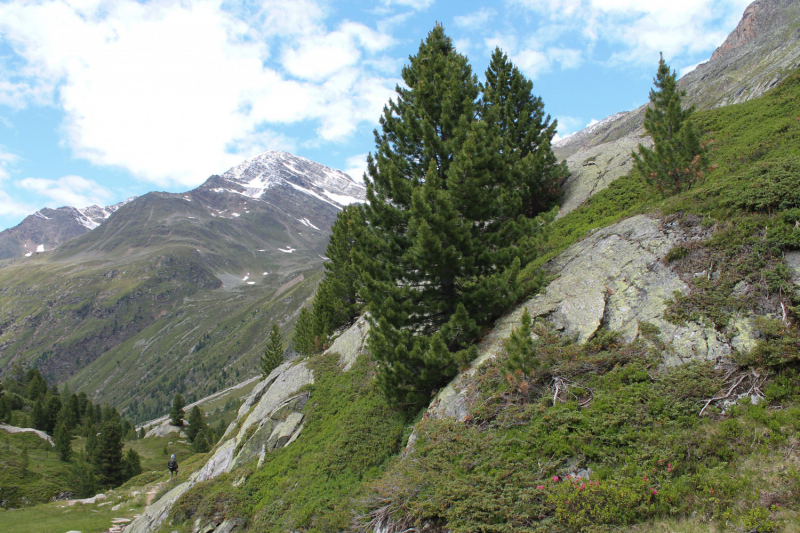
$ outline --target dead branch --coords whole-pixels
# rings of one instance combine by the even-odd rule
[[[716,397],[709,399],[701,410],[698,416],[702,416],[703,413],[708,406],[714,401],[725,399],[731,396],[734,390],[747,376],[747,374],[743,374],[729,390],[725,396]]]

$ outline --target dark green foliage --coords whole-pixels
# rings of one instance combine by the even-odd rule
[[[361,284],[357,267],[353,262],[354,251],[361,241],[366,230],[363,211],[360,205],[352,204],[344,208],[339,214],[331,229],[331,235],[326,254],[329,260],[324,264],[325,276],[321,283],[315,296],[312,314],[313,322],[314,349],[319,352],[326,346],[328,337],[337,329],[350,324],[363,310],[363,302],[358,293]]]
[[[80,498],[84,498],[92,496],[96,494],[99,487],[97,478],[91,465],[83,461],[76,461],[73,465],[71,475],[71,485],[76,494]]]
[[[295,327],[293,341],[293,346],[295,351],[303,355],[309,355],[318,352],[312,314],[307,308],[303,307],[300,311]],[[319,296],[315,295],[315,300]]]
[[[4,393],[0,395],[0,422],[4,423],[8,423],[11,419],[12,409],[11,403],[7,396],[8,395]]]
[[[508,357],[506,363],[506,370],[512,374],[520,378],[526,378],[531,376],[541,367],[541,363],[537,357],[534,347],[534,341],[531,335],[531,329],[532,321],[527,308],[525,308],[522,315],[521,320],[520,327],[513,330],[506,344],[506,349],[508,353]]]
[[[59,457],[63,461],[69,461],[72,455],[72,446],[71,441],[72,437],[64,422],[59,422],[56,427],[53,437],[56,451]]]
[[[740,176],[733,178],[740,182],[740,186],[729,189],[727,199],[731,204],[744,209],[769,213],[778,210],[782,211],[791,209],[796,211],[800,204],[800,158],[795,157],[759,162],[751,167]],[[787,214],[788,218],[786,222],[790,224],[796,223],[798,219],[797,214],[793,211]]]
[[[277,323],[273,323],[264,353],[260,359],[260,368],[263,379],[265,378],[283,362],[283,356],[284,348],[281,334]]]
[[[210,450],[210,446],[205,434],[206,433],[201,432],[200,431],[192,442],[192,450],[196,453],[206,453]]]
[[[48,391],[47,384],[38,369],[33,368],[28,371],[26,375],[26,379],[28,384],[27,389],[27,397],[32,401],[39,400],[44,401]]]
[[[46,413],[41,401],[38,398],[34,401],[30,415],[32,424],[34,428],[43,431],[47,431],[48,421]]]
[[[170,413],[170,424],[175,426],[182,427],[185,413],[184,412],[185,401],[181,394],[176,394],[173,399],[172,406]]]
[[[126,481],[142,473],[142,468],[139,454],[134,449],[130,448],[124,457],[124,462],[122,476],[122,481]]]
[[[371,317],[369,352],[381,363],[380,382],[387,395],[411,408],[426,404],[433,392],[447,382],[474,353],[471,346],[483,327],[503,312],[524,293],[519,281],[519,267],[533,259],[541,222],[525,216],[534,212],[534,196],[558,171],[552,156],[533,155],[532,150],[548,151],[551,132],[537,100],[530,93],[531,87],[500,53],[494,59],[485,102],[478,105],[479,87],[465,56],[458,54],[441,26],[436,26],[402,72],[407,88],[397,88],[397,99],[389,102],[381,119],[382,134],[375,133],[376,152],[368,157],[367,199],[364,211],[368,229],[353,258],[364,285],[360,291]],[[511,125],[515,108],[533,112],[527,127],[539,130],[532,134]],[[535,176],[535,170],[545,172],[547,176]]]
[[[97,469],[100,486],[113,487],[119,485],[124,481],[123,474],[125,468],[122,450],[123,450],[121,424],[116,420],[110,420],[105,422],[101,425],[99,435],[97,438],[97,446],[94,454],[91,458]]]
[[[186,430],[187,436],[190,443],[194,443],[196,437],[200,434],[204,434],[208,429],[208,427],[203,413],[198,406],[194,406],[189,413],[188,421],[189,425]]]
[[[654,185],[658,191],[665,195],[673,194],[689,188],[703,177],[708,167],[708,162],[705,146],[701,141],[696,126],[688,120],[695,108],[682,109],[681,98],[685,95],[685,91],[678,88],[676,75],[665,62],[662,55],[660,59],[657,75],[654,81],[655,88],[650,90],[650,101],[652,105],[646,110],[644,124],[647,133],[653,138],[654,146],[652,150],[639,145],[638,152],[633,153],[635,172],[648,182]]]
[[[96,426],[93,424],[88,426],[87,431],[87,441],[85,447],[85,451],[90,461],[93,461],[96,455],[98,443]]]
[[[46,421],[46,432],[52,435],[55,429],[62,406],[61,399],[57,396],[50,396],[47,400],[44,409],[44,414]]]
[[[144,427],[139,428],[138,437],[140,439],[142,439],[145,437],[146,433]]]
[[[535,97],[532,92],[533,83],[524,77],[500,49],[496,47],[486,74],[486,84],[481,86],[482,94],[480,110],[483,120],[497,124],[500,132],[500,150],[505,154],[511,154],[511,163],[522,176],[515,177],[522,188],[523,213],[531,217],[551,208],[560,197],[559,185],[569,174],[565,162],[559,163],[550,146],[557,129],[557,121],[550,121],[550,116],[544,114],[544,105],[540,97]]]

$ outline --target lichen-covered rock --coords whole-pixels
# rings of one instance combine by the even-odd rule
[[[696,237],[685,234],[678,226],[663,225],[657,220],[641,215],[625,220],[596,232],[570,247],[547,265],[548,272],[559,275],[544,291],[499,320],[493,330],[478,345],[478,356],[469,369],[458,376],[438,394],[428,411],[428,417],[461,419],[467,415],[473,393],[469,379],[476,369],[500,353],[513,328],[518,327],[523,310],[527,308],[532,317],[546,320],[551,326],[579,342],[588,341],[601,326],[619,332],[625,341],[632,342],[639,334],[639,324],[646,322],[660,330],[659,338],[664,345],[664,364],[673,365],[693,359],[717,360],[730,355],[733,349],[743,351],[751,348],[755,340],[750,319],[736,316],[730,337],[705,325],[692,322],[685,325],[676,325],[664,319],[667,302],[676,291],[685,294],[690,290],[687,284],[662,260],[672,246]]]
[[[281,404],[299,391],[302,387],[314,383],[313,373],[303,362],[289,367],[277,375],[273,381],[241,425],[237,435],[237,439],[243,438],[250,426],[267,419]],[[247,413],[240,409],[240,417]]]
[[[349,371],[352,366],[360,355],[364,352],[365,339],[369,330],[369,324],[363,316],[358,318],[354,324],[335,339],[332,345],[325,353],[338,353],[340,357],[339,365],[345,372]]]
[[[158,530],[161,523],[167,518],[172,504],[190,488],[194,483],[188,481],[178,485],[160,498],[160,499],[145,508],[141,515],[125,527],[124,533],[151,533]]]
[[[232,424],[206,464],[190,476],[189,480],[177,486],[152,505],[148,506],[139,517],[126,527],[125,533],[142,533],[156,531],[167,516],[172,505],[177,499],[197,483],[211,479],[225,472],[229,472],[241,465],[259,456],[262,450],[267,451],[285,446],[294,441],[302,430],[302,416],[299,412],[308,400],[310,394],[298,392],[305,386],[314,383],[313,372],[303,363],[296,364],[289,362],[281,365],[256,387],[241,407],[236,421]],[[231,533],[241,526],[239,522],[223,522],[214,526],[213,531]]]
[[[650,137],[634,134],[617,140],[590,147],[579,151],[567,159],[567,164],[570,171],[570,175],[562,186],[563,200],[557,218],[562,217],[578,207],[593,195],[607,187],[612,182],[630,172],[633,167],[632,151],[636,151],[640,143],[647,147],[652,147],[653,143]]]

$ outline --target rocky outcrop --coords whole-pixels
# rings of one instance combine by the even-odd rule
[[[219,444],[203,467],[193,473],[187,481],[175,487],[150,506],[133,522],[126,527],[125,533],[144,533],[158,530],[159,525],[166,519],[173,504],[177,499],[197,483],[214,478],[225,472],[231,472],[257,458],[259,468],[269,453],[290,445],[300,436],[304,426],[303,408],[310,398],[310,392],[302,389],[314,383],[314,374],[304,361],[292,361],[283,363],[258,384],[240,407],[236,420],[230,424]],[[369,327],[367,321],[362,317],[338,337],[326,353],[339,353],[342,370],[348,371],[360,355],[364,353],[364,343]],[[193,531],[207,533],[232,533],[242,526],[241,522],[204,517],[195,522]]]
[[[158,530],[159,525],[166,519],[173,503],[182,495],[197,483],[211,479],[225,472],[229,472],[258,457],[262,462],[264,454],[290,444],[301,433],[303,416],[301,412],[310,395],[300,390],[314,382],[313,372],[302,362],[298,363],[288,362],[279,366],[265,379],[257,385],[240,408],[237,420],[229,426],[222,440],[204,466],[193,473],[187,481],[176,486],[149,507],[133,522],[126,527],[125,533],[144,533]],[[210,521],[202,526],[204,532],[231,533],[242,524],[237,522],[225,521]]]
[[[476,369],[502,352],[504,342],[518,325],[525,308],[535,318],[543,319],[564,335],[582,342],[589,340],[600,327],[620,332],[624,340],[630,342],[638,337],[640,324],[645,322],[658,328],[660,341],[664,344],[664,364],[671,365],[694,359],[717,360],[729,356],[734,349],[747,350],[753,346],[754,336],[750,320],[740,317],[728,332],[719,332],[711,327],[691,322],[682,327],[664,319],[667,302],[675,292],[688,293],[689,287],[663,260],[668,251],[676,245],[691,240],[699,240],[705,236],[687,233],[674,224],[639,215],[595,232],[569,248],[546,266],[548,270],[559,277],[549,284],[545,292],[529,300],[512,312],[498,320],[493,330],[478,346],[479,355],[468,370],[458,376],[438,394],[428,411],[428,416],[435,418],[446,417],[460,419],[467,415],[473,393],[469,379]]]
[[[596,193],[604,189],[616,179],[629,173],[633,167],[633,160],[632,153],[638,149],[639,143],[647,147],[652,147],[653,143],[650,137],[635,135],[629,135],[619,140],[590,147],[579,151],[567,159],[567,164],[571,174],[562,186],[563,200],[557,218],[564,216],[579,206]]]
[[[9,433],[26,433],[28,432],[36,434],[38,437],[46,441],[52,445],[50,446],[54,446],[54,443],[51,437],[42,431],[31,428],[23,428],[12,426],[2,423],[0,423],[0,429]]]
[[[345,372],[349,371],[352,366],[360,355],[364,353],[365,349],[365,341],[370,325],[364,316],[358,318],[354,324],[335,339],[331,346],[325,353],[338,353],[340,357],[339,365]]]

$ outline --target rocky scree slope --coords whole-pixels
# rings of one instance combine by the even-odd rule
[[[790,72],[800,65],[800,0],[757,0],[747,7],[740,22],[710,59],[680,79],[678,85],[687,92],[684,105],[696,105],[699,110],[716,108],[757,98],[776,85]],[[645,105],[631,111],[616,113],[593,125],[554,143],[554,150],[559,157],[566,159],[571,174],[562,186],[564,198],[559,217],[565,215],[616,179],[626,174],[632,169],[633,161],[630,155],[640,143],[650,147],[652,142],[643,129]]]
[[[96,229],[59,246],[56,250],[6,261],[0,271],[0,369],[6,370],[16,363],[37,365],[47,377],[61,381],[70,376],[72,389],[87,391],[97,400],[130,407],[129,416],[140,421],[162,415],[176,389],[202,397],[253,374],[269,322],[278,321],[288,341],[299,307],[310,297],[321,273],[330,226],[346,201],[363,201],[363,188],[339,173],[286,153],[266,153],[227,173],[249,175],[249,166],[260,167],[255,172],[268,187],[244,187],[233,178],[213,176],[195,190],[179,194],[149,193],[124,205]]]

